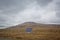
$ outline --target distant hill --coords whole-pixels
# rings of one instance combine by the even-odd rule
[[[21,27],[19,28],[24,27],[60,27],[60,25],[52,24],[44,24],[32,22],[24,22],[24,23],[16,25],[17,26],[13,26],[5,29],[16,28],[18,28]]]

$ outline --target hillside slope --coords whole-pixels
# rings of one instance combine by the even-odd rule
[[[0,37],[8,38],[8,37],[13,39],[16,40],[21,40],[19,39],[24,40],[60,40],[60,25],[56,25],[48,24],[49,25],[45,24],[41,24],[32,22],[26,22],[22,24],[21,24],[8,28],[4,29],[0,29]],[[30,32],[26,32],[27,27],[28,28],[32,28],[32,32],[28,33]]]

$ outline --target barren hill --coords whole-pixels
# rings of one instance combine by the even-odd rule
[[[60,40],[60,25],[50,24],[41,24],[33,22],[27,22],[14,26],[4,29],[0,29],[0,37],[3,37],[8,38],[9,37],[14,39],[15,40],[21,40],[19,39],[24,40]],[[29,33],[27,32],[26,31],[27,28],[32,28],[32,32]]]

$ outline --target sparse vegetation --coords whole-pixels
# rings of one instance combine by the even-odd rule
[[[60,27],[57,25],[58,26],[54,27],[56,25],[52,25],[50,26],[49,24],[49,28],[47,25],[39,25],[35,24],[35,25],[28,24],[28,26],[26,25],[27,24],[23,25],[23,27],[18,26],[13,28],[3,29],[5,30],[0,30],[0,37],[8,38],[8,37],[14,40],[60,40]],[[32,27],[32,32],[31,33],[27,33],[26,30],[27,26],[28,27]],[[41,26],[42,26],[42,27],[41,28]]]

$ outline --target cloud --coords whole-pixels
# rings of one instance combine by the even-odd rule
[[[26,1],[22,0],[0,0],[0,27],[11,26],[18,24],[18,20],[15,20],[19,18],[20,19],[17,14],[19,13],[17,12],[20,12],[26,8],[26,6],[33,2],[32,0],[31,1],[27,0]],[[20,22],[19,21],[19,23],[20,23]]]
[[[34,3],[32,3],[29,5],[27,7],[24,11],[21,11],[21,12],[20,11],[18,15],[20,14],[21,15],[20,17],[23,17],[21,18],[23,21],[34,21],[34,22],[39,22],[39,23],[53,23],[51,22],[53,20],[56,18],[56,14],[54,10],[54,3],[53,2],[49,4],[47,7],[43,8],[39,6],[39,4],[37,4],[36,0]],[[19,17],[19,16],[18,16]],[[21,22],[22,22],[22,21]]]
[[[37,0],[37,2],[41,7],[45,7],[46,6],[54,0]]]
[[[59,7],[60,9],[59,5],[60,1],[58,0],[0,0],[0,27],[3,28],[1,27],[5,28],[7,26],[12,26],[23,23],[24,22],[32,21],[33,22],[44,23],[46,23],[49,24],[47,23],[52,24],[52,23],[55,24],[60,23],[60,16],[59,12],[60,14],[59,10],[60,12]],[[57,6],[57,4],[58,4],[58,5]]]

